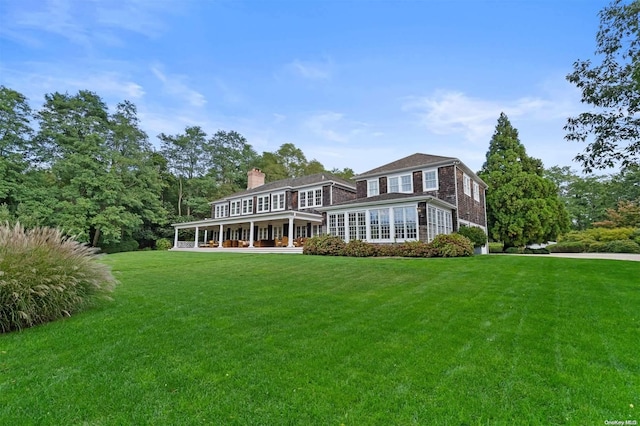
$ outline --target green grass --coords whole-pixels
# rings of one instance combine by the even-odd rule
[[[22,425],[223,424],[297,425],[466,424],[604,424],[605,420],[640,420],[640,262],[512,256],[484,256],[456,259],[394,259],[207,253],[140,252],[111,255],[106,259],[121,282],[114,294],[114,301],[71,318],[0,337],[0,424]]]

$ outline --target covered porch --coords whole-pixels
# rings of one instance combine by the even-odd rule
[[[171,224],[175,229],[173,249],[218,249],[293,248],[302,246],[306,238],[322,233],[322,218],[320,214],[291,211],[289,212],[271,213],[247,216],[239,216],[216,219],[206,219],[199,221]],[[180,231],[189,230],[193,237],[180,239]]]

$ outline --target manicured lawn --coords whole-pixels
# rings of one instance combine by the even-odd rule
[[[605,420],[640,420],[640,262],[560,259],[541,256],[484,256],[460,259],[363,259],[283,255],[141,252],[112,255],[106,258],[121,282],[111,302],[73,318],[0,337],[0,425],[239,424],[283,425],[482,424],[604,424]]]

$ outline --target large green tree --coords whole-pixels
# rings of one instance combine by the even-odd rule
[[[585,151],[576,157],[586,171],[613,167],[619,164],[626,166],[636,163],[640,160],[640,37],[639,24],[640,0],[634,0],[628,3],[616,0],[600,12],[601,23],[596,38],[597,45],[596,54],[602,57],[601,62],[595,64],[590,60],[580,60],[574,63],[574,71],[567,76],[568,80],[576,85],[582,92],[582,102],[591,106],[590,110],[568,119],[565,129],[567,132],[566,139],[570,141],[588,142]]]
[[[486,156],[486,161],[478,175],[489,185],[486,198],[489,234],[494,240],[504,242],[505,248],[549,241],[556,238],[558,234],[566,230],[568,226],[568,217],[563,204],[559,201],[556,187],[553,182],[543,177],[542,161],[528,156],[524,146],[519,140],[517,129],[512,126],[506,115],[501,113]]]
[[[259,155],[241,134],[235,131],[228,131],[218,130],[210,140],[206,150],[212,159],[213,163],[209,175],[214,178],[218,186],[218,192],[217,196],[224,196],[245,189],[247,184],[247,171],[258,164]]]
[[[106,105],[98,95],[89,91],[81,91],[74,95],[56,93],[46,95],[44,107],[37,113],[39,128],[36,138],[43,161],[49,168],[45,182],[50,181],[46,199],[54,198],[56,202],[46,224],[59,226],[94,246],[116,243],[130,236],[145,224],[162,222],[165,214],[160,203],[161,182],[155,168],[150,163],[152,153],[146,135],[139,128],[134,105],[127,102],[118,105],[116,113],[110,116]],[[28,206],[36,204],[40,201],[33,197],[23,203]],[[34,192],[35,198],[43,195]]]

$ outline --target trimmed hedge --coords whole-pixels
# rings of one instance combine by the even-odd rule
[[[345,246],[342,252],[342,255],[350,257],[371,257],[376,256],[377,252],[376,246],[367,243],[360,240],[350,240]]]
[[[559,243],[547,246],[547,249],[552,253],[581,253],[586,251],[586,246],[584,243],[575,241],[571,242],[560,242]]]
[[[103,253],[109,254],[122,252],[135,251],[139,249],[139,243],[135,240],[130,239],[128,240],[124,240],[118,243],[108,244],[104,244],[99,247]]]
[[[488,239],[487,235],[481,228],[477,227],[461,226],[457,232],[459,234],[468,238],[472,243],[476,247],[481,247],[486,244]]]
[[[313,255],[317,255],[340,256],[344,255],[344,251],[346,244],[339,236],[323,235],[310,238],[307,239],[303,247],[303,254]]]
[[[432,247],[435,248],[439,257],[455,257],[472,256],[474,251],[473,243],[465,236],[458,234],[440,234],[435,237],[431,243]]]
[[[503,253],[504,246],[503,243],[499,242],[490,242],[489,245],[489,253]]]

